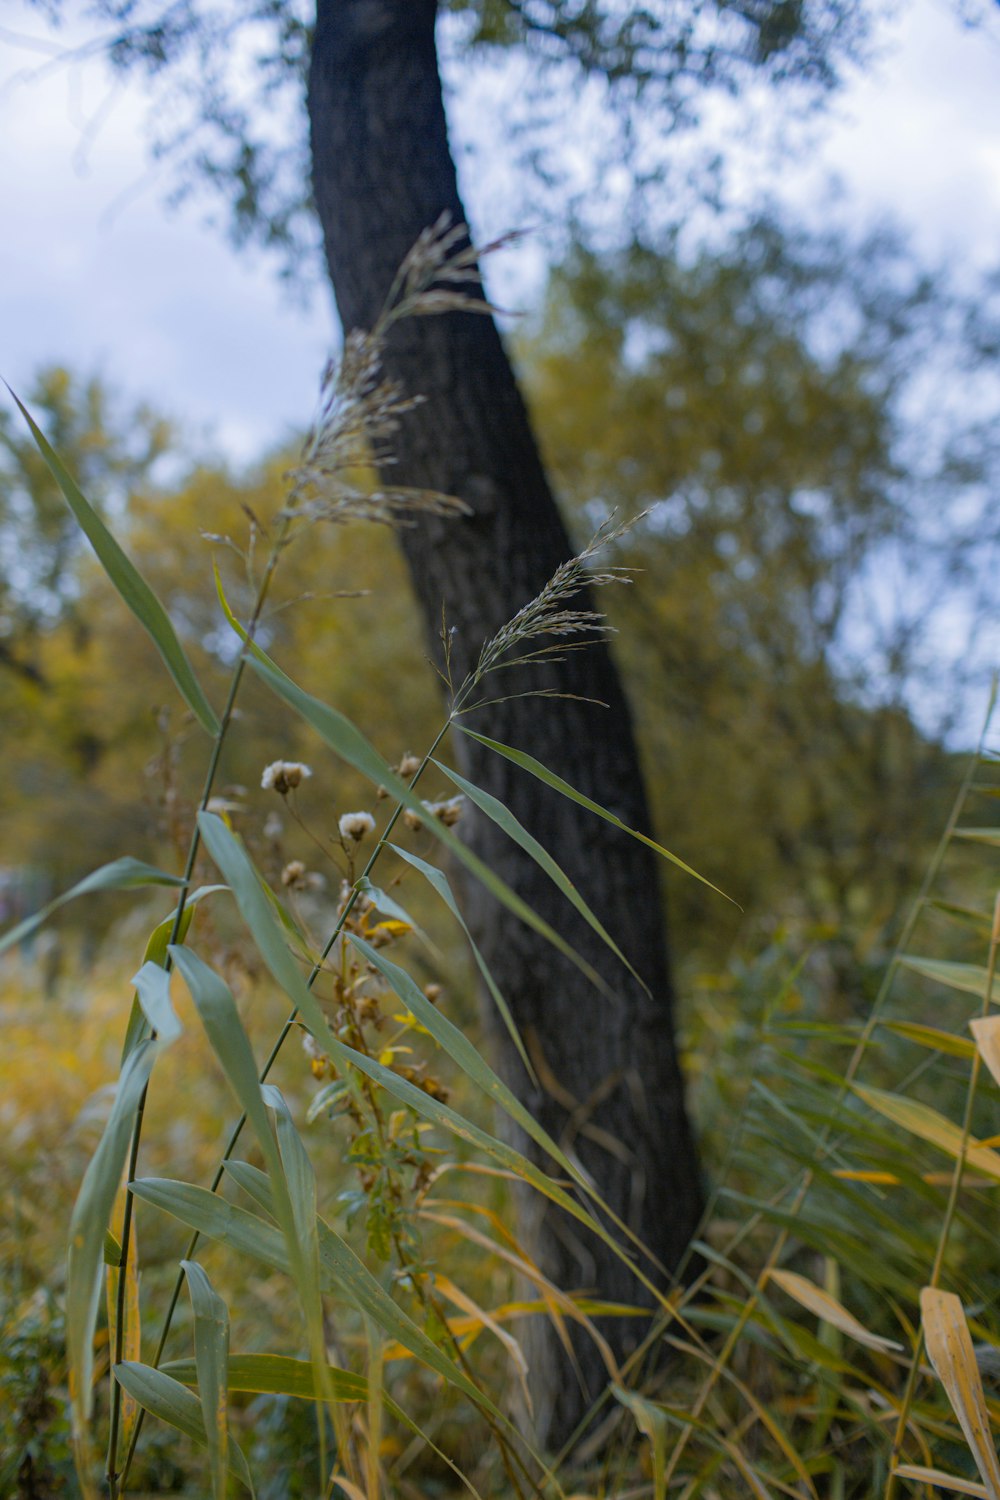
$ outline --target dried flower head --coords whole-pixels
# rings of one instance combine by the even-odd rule
[[[424,804],[433,815],[446,826],[450,827],[457,823],[461,816],[465,799],[461,794],[445,801]]]
[[[376,825],[374,817],[369,812],[354,812],[344,814],[339,818],[338,827],[341,839],[345,842],[349,841],[360,842],[368,834],[374,831]]]
[[[406,752],[402,757],[398,766],[398,773],[402,778],[409,779],[416,773],[420,766],[420,759],[411,752]]]
[[[290,791],[296,789],[303,780],[312,776],[312,769],[303,763],[282,761],[279,760],[268,765],[262,774],[261,787],[266,790],[271,788],[284,797]]]
[[[300,860],[292,860],[282,869],[281,878],[282,884],[288,888],[300,888],[305,885],[307,872],[305,864]]]

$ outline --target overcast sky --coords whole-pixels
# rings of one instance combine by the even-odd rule
[[[22,390],[40,365],[58,360],[87,373],[98,371],[130,400],[144,398],[181,420],[193,434],[239,459],[251,458],[310,417],[319,374],[335,333],[325,293],[308,310],[289,301],[266,260],[233,252],[218,233],[202,225],[197,207],[168,211],[162,203],[169,180],[151,176],[144,153],[144,103],[138,84],[121,93],[101,128],[86,142],[85,125],[108,92],[98,63],[37,73],[40,57],[23,39],[45,34],[37,12],[11,0],[0,8],[0,201],[4,206],[0,254],[0,373]],[[957,265],[1000,262],[1000,31],[964,31],[951,0],[905,2],[883,35],[880,62],[840,96],[816,137],[821,147],[808,164],[782,174],[783,192],[816,219],[827,199],[826,177],[837,171],[859,219],[889,214],[911,229],[925,255]],[[490,234],[508,226],[496,220],[506,207],[502,169],[492,181],[480,169],[467,187],[474,226]],[[502,278],[502,295],[537,296],[539,255],[528,247]],[[458,133],[474,134],[484,103],[465,94],[454,101]]]

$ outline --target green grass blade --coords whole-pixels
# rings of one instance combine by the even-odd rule
[[[106,1233],[125,1166],[136,1110],[155,1058],[158,1044],[149,1041],[140,1044],[126,1061],[120,1074],[114,1102],[98,1147],[88,1165],[71,1216],[67,1265],[66,1308],[67,1359],[74,1431],[82,1437],[92,1410],[93,1342],[99,1305]]]
[[[133,981],[141,1008],[150,1026],[165,1044],[169,1044],[181,1034],[182,1027],[170,999],[170,975],[160,964],[147,960],[134,977]]]
[[[461,732],[522,768],[555,790],[651,848],[662,857],[714,891],[725,899],[732,902],[732,898],[673,853],[646,835],[628,826],[615,815],[571,786],[530,755],[481,735],[460,724],[455,725]]]
[[[420,872],[449,908],[461,927],[470,945],[474,959],[494,1003],[533,1083],[538,1086],[537,1077],[509,1007],[473,937],[456,901],[446,874],[418,856],[391,843],[390,848],[402,859]]]
[[[143,961],[161,967],[165,965],[168,945],[172,938],[177,914],[175,909],[156,926],[147,942]],[[149,1023],[137,994],[134,998],[121,1055],[122,1063],[136,1045],[150,1033]],[[177,942],[183,943],[186,939],[196,906],[204,897],[228,889],[221,885],[202,886],[186,897],[177,936]]]
[[[0,954],[22,942],[47,921],[50,916],[67,903],[83,895],[104,891],[133,889],[151,885],[182,886],[184,882],[182,878],[130,857],[123,857],[97,869],[56,898],[40,911],[24,919],[0,938]]]
[[[592,966],[457,837],[428,810],[408,785],[397,776],[370,743],[344,715],[302,689],[256,647],[251,652],[250,663],[272,690],[299,713],[334,751],[377,786],[381,786],[419,818],[429,833],[443,843],[498,900],[569,959],[605,994],[610,993],[607,984]]]
[[[21,401],[8,386],[11,395],[26,421],[37,445],[81,529],[89,540],[105,572],[125,603],[146,630],[160,654],[181,695],[205,730],[214,737],[219,731],[218,721],[198,681],[162,604],[87,500]]]
[[[319,1246],[317,1228],[317,1193],[315,1173],[307,1151],[280,1091],[272,1085],[264,1085],[261,1092],[267,1106],[275,1115],[279,1151],[290,1201],[295,1240],[293,1263],[296,1270],[316,1377],[321,1386],[325,1380],[327,1358],[323,1322]],[[321,1432],[321,1448],[325,1460],[325,1435]]]
[[[277,1219],[287,1245],[288,1261],[301,1305],[315,1363],[325,1365],[318,1255],[315,1232],[316,1188],[311,1165],[278,1090],[262,1091],[257,1065],[231,991],[221,978],[188,948],[173,946],[168,953],[187,984],[205,1031],[228,1080],[254,1131],[274,1187]],[[280,1145],[276,1143],[267,1113],[268,1105],[277,1112]],[[254,883],[260,900],[265,900],[258,881]]]
[[[181,1266],[186,1275],[194,1318],[195,1363],[204,1427],[209,1451],[215,1500],[226,1500],[229,1437],[228,1428],[228,1367],[230,1332],[228,1312],[224,1301],[214,1290],[205,1272],[195,1261],[181,1260]]]
[[[881,1029],[934,1051],[967,1059],[971,1059],[975,1054],[975,1044],[968,1039],[933,1027],[917,1023],[905,1022],[885,1022],[881,1023]]]
[[[934,959],[912,955],[900,955],[899,962],[902,966],[922,976],[959,991],[985,998],[988,979],[987,969],[975,964]]]
[[[441,762],[434,760],[434,764],[461,792],[535,861],[618,959],[648,992],[647,986],[575,886],[552,856],[525,828],[501,801],[476,786]]]
[[[376,886],[366,877],[361,877],[356,883],[357,890],[370,901],[375,910],[390,919],[405,924],[434,956],[443,963],[443,956],[412,916],[396,901],[383,890]]]
[[[188,1436],[201,1446],[209,1446],[200,1402],[184,1385],[163,1371],[136,1362],[122,1362],[114,1367],[115,1377],[125,1390],[146,1410]],[[253,1485],[248,1465],[242,1451],[234,1441],[228,1444],[228,1472],[234,1476],[253,1494]]]
[[[228,1362],[228,1386],[230,1391],[267,1394],[277,1394],[315,1401],[326,1399],[317,1382],[312,1362],[286,1356],[265,1354],[231,1355]],[[366,1378],[335,1366],[327,1365],[327,1383],[335,1401],[367,1401],[368,1389]],[[160,1368],[186,1386],[195,1386],[199,1380],[194,1359],[169,1361]]]
[[[630,1411],[638,1428],[648,1439],[651,1445],[653,1492],[654,1500],[666,1500],[666,1449],[668,1425],[666,1416],[654,1403],[633,1392],[628,1391],[617,1384],[612,1384],[611,1390],[616,1400]]]

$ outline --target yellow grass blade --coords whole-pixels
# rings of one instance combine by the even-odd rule
[[[981,1057],[995,1080],[1000,1085],[1000,1015],[993,1015],[986,1017],[972,1019],[969,1024]]]
[[[501,1327],[494,1314],[484,1309],[442,1273],[436,1271],[434,1281],[436,1289],[452,1303],[468,1315],[472,1327],[478,1325],[487,1329],[501,1342],[515,1366],[528,1413],[533,1410],[528,1381],[528,1366],[521,1346],[511,1334]]]
[[[896,1094],[873,1088],[854,1085],[854,1092],[869,1106],[906,1130],[936,1146],[950,1156],[957,1158],[963,1154],[966,1162],[990,1178],[1000,1181],[1000,1156],[971,1137],[966,1140],[960,1127],[928,1106]]]
[[[982,1485],[977,1482],[947,1474],[939,1470],[916,1465],[901,1465],[895,1471],[899,1476],[948,1490],[955,1493],[979,1497],[983,1500],[990,1500],[990,1492]]]
[[[882,1029],[929,1049],[951,1055],[967,1058],[972,1056],[974,1049],[966,1038],[931,1026],[908,1022],[882,1022]]]
[[[929,1358],[947,1394],[984,1482],[989,1500],[1000,1500],[1000,1469],[990,1429],[985,1397],[972,1343],[960,1300],[956,1295],[926,1286],[920,1296],[922,1324]]]
[[[819,1286],[798,1273],[781,1270],[771,1270],[768,1279],[780,1286],[783,1291],[807,1310],[848,1336],[867,1347],[884,1351],[901,1350],[903,1346],[897,1342],[870,1332],[838,1301]]]

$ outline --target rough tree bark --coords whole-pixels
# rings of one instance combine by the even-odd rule
[[[671,986],[655,856],[460,735],[465,774],[502,800],[559,860],[650,986],[651,998],[633,981],[527,857],[483,819],[472,820],[467,835],[487,861],[604,975],[615,990],[612,1003],[522,924],[469,893],[478,940],[523,1033],[543,1063],[544,1088],[534,1091],[502,1030],[496,1033],[504,1073],[547,1129],[576,1150],[609,1201],[667,1268],[677,1265],[701,1210],[701,1188],[673,1038]],[[388,372],[429,399],[404,422],[391,481],[459,494],[474,510],[461,522],[426,520],[401,535],[430,636],[439,631],[443,600],[454,637],[459,678],[489,636],[539,589],[572,550],[548,485],[523,402],[494,321],[482,315],[452,314],[406,321],[393,332]],[[397,268],[420,232],[447,210],[458,224],[465,220],[449,146],[435,48],[436,0],[319,0],[308,96],[315,188],[329,270],[344,327],[371,326]],[[517,699],[480,710],[474,728],[526,750],[640,830],[649,820],[629,713],[609,651],[597,644],[569,655],[558,669],[560,690],[604,701],[607,707],[569,700]],[[596,1239],[585,1243],[564,1218],[537,1208],[517,1228],[546,1272],[563,1288],[598,1288],[605,1297],[635,1302],[643,1296],[634,1279]],[[552,1445],[565,1437],[607,1379],[592,1345],[579,1350],[587,1391],[581,1391],[545,1319],[529,1319],[530,1359],[538,1434]],[[605,1329],[619,1356],[636,1336],[634,1321],[622,1320]]]

